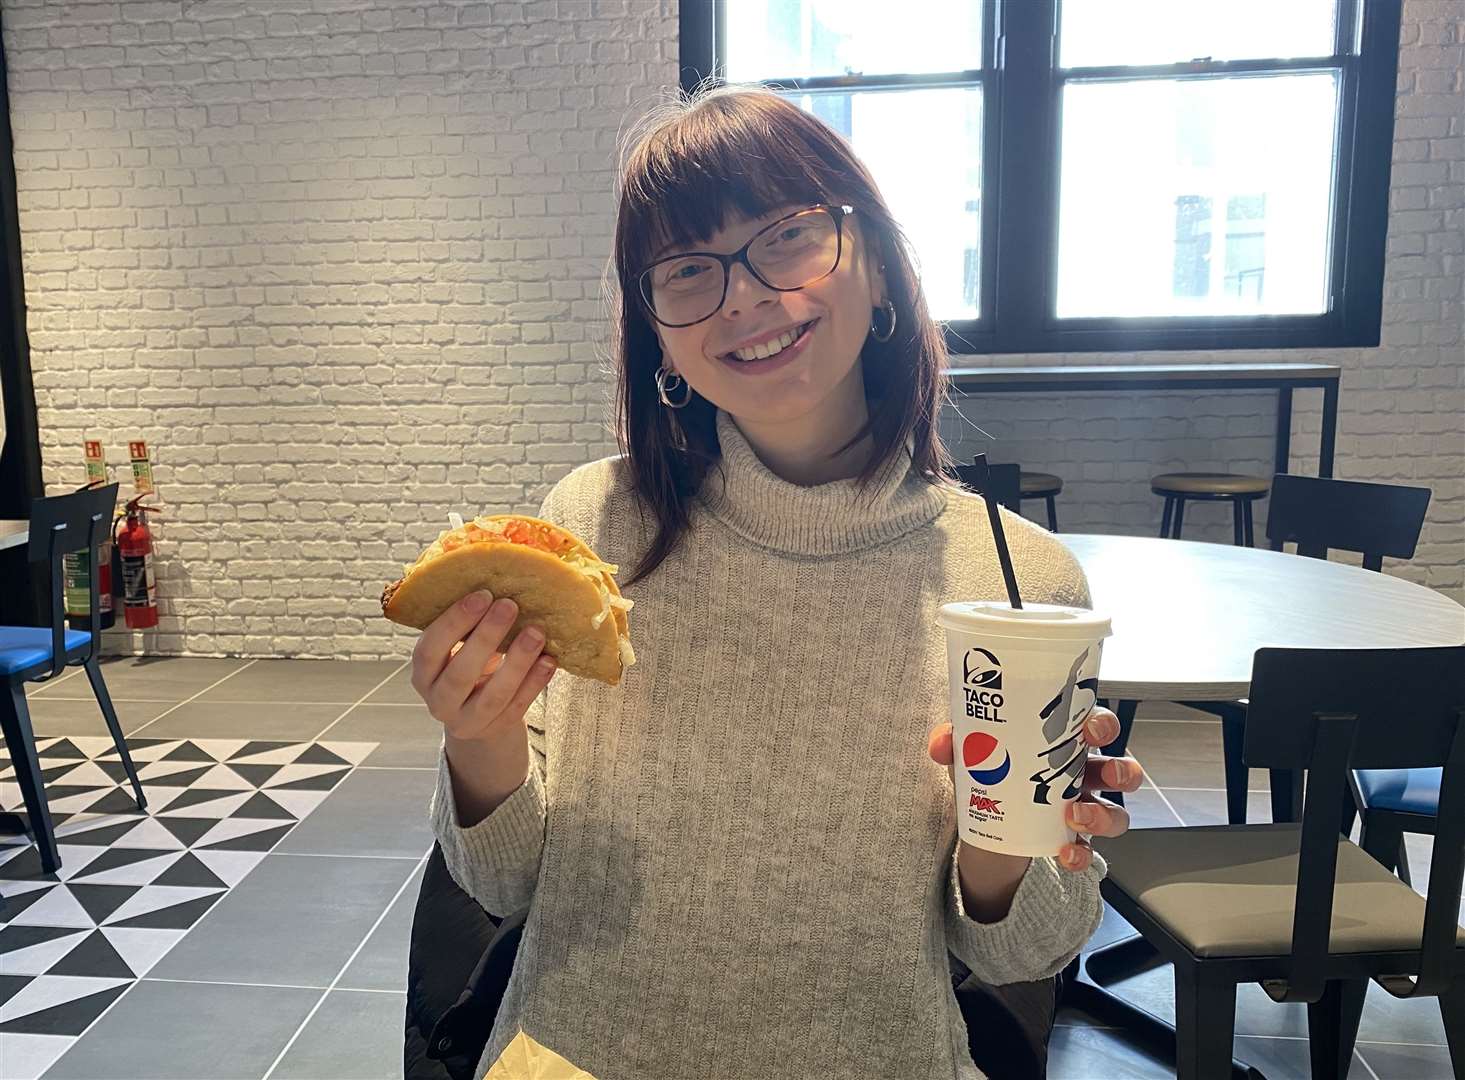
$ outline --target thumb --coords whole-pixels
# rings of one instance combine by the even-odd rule
[[[954,789],[955,785],[954,769],[953,734],[952,724],[948,722],[939,725],[932,730],[928,739],[928,752],[934,761],[947,767],[949,777]]]

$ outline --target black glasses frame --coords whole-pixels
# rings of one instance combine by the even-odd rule
[[[725,300],[733,265],[742,264],[753,277],[767,288],[781,292],[797,291],[828,276],[838,268],[842,254],[842,228],[845,218],[855,212],[851,205],[819,203],[788,214],[761,230],[736,252],[729,254],[706,251],[685,252],[657,260],[638,273],[637,278],[640,298],[647,311],[655,321],[668,328],[684,328],[705,321],[720,311]],[[774,285],[761,275],[748,258],[748,253],[755,242],[769,232],[775,230],[790,220],[814,210],[825,210],[833,218],[836,230],[836,258],[827,272],[796,287],[785,288]],[[723,272],[722,294],[713,309],[705,316],[687,323],[673,323],[661,318],[656,312],[651,296],[651,274],[660,264],[693,256],[701,256],[715,259],[721,263]]]

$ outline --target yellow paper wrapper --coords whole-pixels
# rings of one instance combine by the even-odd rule
[[[484,1080],[596,1080],[593,1076],[535,1040],[520,1029],[485,1075]]]

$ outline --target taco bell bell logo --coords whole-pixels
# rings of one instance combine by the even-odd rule
[[[965,715],[969,718],[998,723],[1006,723],[1006,718],[1000,715],[998,711],[1003,704],[1002,685],[1002,672],[1000,662],[994,654],[980,647],[969,648],[963,660],[963,689],[965,700]]]

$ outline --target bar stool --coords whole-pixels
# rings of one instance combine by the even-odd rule
[[[1055,497],[1062,492],[1063,484],[1062,478],[1054,474],[1025,471],[1020,472],[1019,485],[1019,501],[1024,501],[1042,498],[1046,503],[1049,532],[1057,532]]]
[[[1160,538],[1181,538],[1186,501],[1230,501],[1233,507],[1234,541],[1236,545],[1254,546],[1252,503],[1268,494],[1270,485],[1268,479],[1235,474],[1191,472],[1159,474],[1151,479],[1152,492],[1165,498]]]

